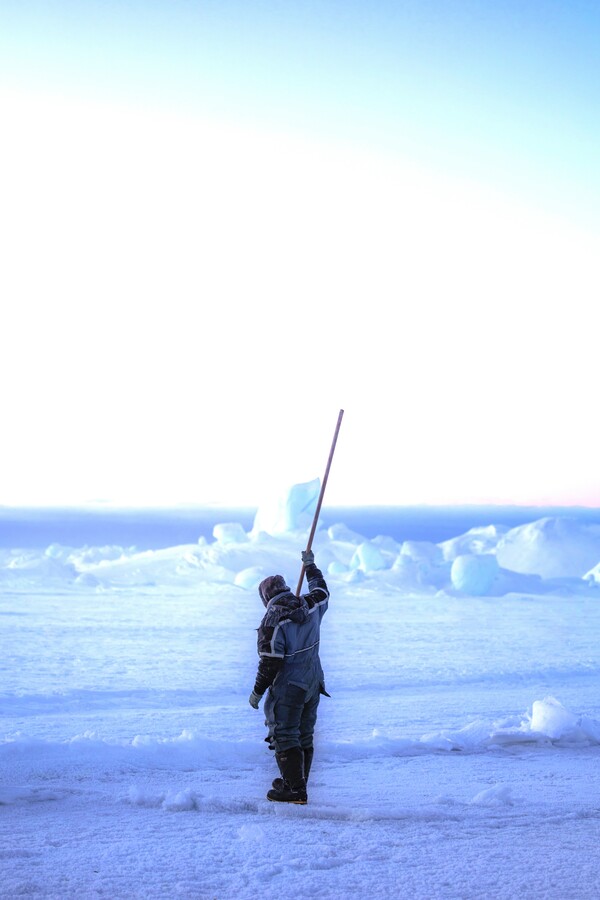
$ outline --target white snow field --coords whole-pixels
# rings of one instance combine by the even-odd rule
[[[255,588],[263,576],[279,572],[295,587],[319,482],[293,485],[278,509],[261,513],[250,533],[234,522],[216,526],[213,540],[155,551],[101,547],[0,550],[0,895],[4,898],[253,898],[263,896],[321,898],[598,898],[600,886],[600,529],[571,519],[546,519],[510,530],[490,524],[440,544],[363,538],[341,524],[317,532],[313,549],[331,588],[332,602],[323,623],[321,656],[331,697],[321,701],[307,807],[269,803],[264,796],[277,772],[264,738],[263,716],[248,705],[257,663],[255,634],[263,609]]]

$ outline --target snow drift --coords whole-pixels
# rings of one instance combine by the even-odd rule
[[[351,583],[366,580],[406,591],[433,593],[438,591],[471,596],[501,596],[511,593],[551,593],[567,586],[574,594],[598,590],[600,579],[600,527],[565,518],[545,518],[511,529],[496,525],[475,528],[441,544],[409,540],[399,543],[385,534],[369,539],[341,523],[317,530],[313,544],[318,563],[332,581]],[[298,554],[305,544],[319,494],[319,480],[291,486],[278,501],[258,510],[252,528],[246,532],[240,523],[226,522],[214,525],[212,542],[201,537],[197,543],[140,552],[130,547],[63,547],[51,542],[44,552],[14,548],[0,552],[0,583],[17,591],[37,586],[103,590],[133,586],[148,587],[160,585],[192,589],[200,582],[229,584],[251,592],[267,574],[281,570],[293,584],[299,571]]]

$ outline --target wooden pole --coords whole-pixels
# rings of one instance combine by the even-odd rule
[[[321,488],[306,549],[310,551],[316,529],[323,499],[336,444],[344,412],[344,410],[340,409],[332,443]],[[300,596],[300,593],[305,573],[305,568],[303,563],[296,592],[296,596]]]

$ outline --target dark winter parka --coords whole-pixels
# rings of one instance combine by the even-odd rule
[[[266,611],[258,630],[257,648],[260,659],[254,689],[255,694],[262,695],[270,687],[269,698],[264,708],[268,718],[277,716],[277,701],[295,689],[299,703],[310,701],[312,697],[318,703],[318,695],[325,692],[324,677],[319,656],[320,628],[322,618],[328,606],[329,592],[322,574],[315,564],[305,566],[309,592],[297,598],[286,584],[282,576],[273,576],[262,583],[260,591]]]

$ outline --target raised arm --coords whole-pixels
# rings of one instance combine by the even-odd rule
[[[310,609],[316,605],[326,605],[330,596],[328,588],[321,571],[315,564],[312,550],[302,551],[302,559],[305,570],[309,591],[305,596]]]

